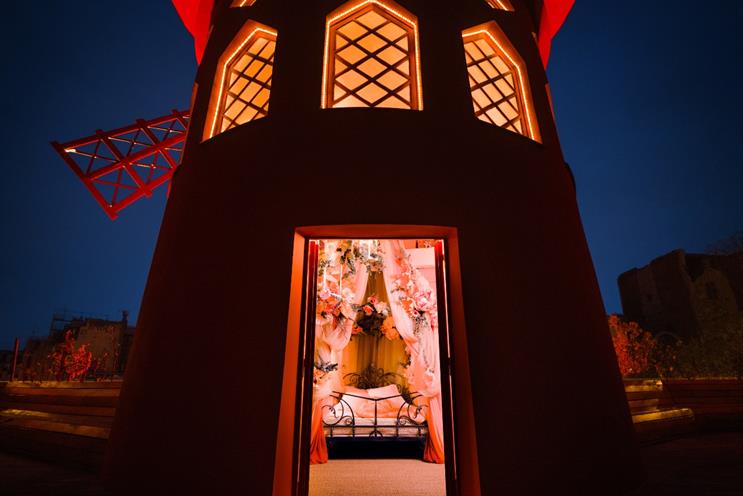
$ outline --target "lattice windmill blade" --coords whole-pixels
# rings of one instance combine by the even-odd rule
[[[189,120],[189,112],[173,110],[171,114],[146,121],[139,118],[133,125],[109,131],[97,130],[94,135],[64,143],[52,142],[52,146],[83,183],[110,218],[114,221],[121,210],[141,198],[151,196],[153,190],[169,181],[180,162]]]

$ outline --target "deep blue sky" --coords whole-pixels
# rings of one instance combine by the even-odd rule
[[[0,348],[10,348],[13,336],[45,335],[54,309],[68,308],[117,318],[125,308],[136,318],[165,203],[164,191],[125,210],[116,222],[111,222],[47,143],[53,140],[64,141],[169,112],[173,108],[187,108],[195,69],[191,40],[167,0],[58,1],[11,2],[4,7],[2,96],[2,180],[0,184]],[[580,0],[554,43],[549,72],[560,134],[566,157],[575,174],[583,220],[608,312],[620,311],[616,275],[675,248],[696,251],[743,228],[743,145],[742,38],[743,6],[740,2],[659,1],[635,3]]]

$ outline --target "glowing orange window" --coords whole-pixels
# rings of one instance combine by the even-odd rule
[[[218,62],[204,135],[204,139],[209,139],[215,135],[251,121],[262,118],[268,115],[270,93],[276,44],[276,32],[270,28],[248,21],[225,51]]]
[[[485,0],[492,8],[502,10],[509,11],[513,11],[515,10],[511,4],[510,0]]]
[[[323,81],[322,108],[359,107],[380,107],[422,110],[422,104],[418,44],[417,18],[390,0],[358,0],[346,3],[327,17]]]
[[[495,24],[490,22],[486,28],[477,28],[463,33],[465,55],[474,111],[477,118],[483,121],[523,135],[540,142],[540,137],[530,93],[525,64]]]

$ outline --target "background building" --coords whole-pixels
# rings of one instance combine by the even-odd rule
[[[644,328],[656,335],[685,339],[701,335],[705,332],[729,326],[743,326],[743,251],[727,254],[714,255],[708,254],[688,254],[682,250],[675,250],[652,261],[644,267],[632,269],[620,275],[618,281],[623,311],[626,318],[637,322]]]

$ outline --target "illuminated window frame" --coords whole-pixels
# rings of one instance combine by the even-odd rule
[[[516,11],[513,6],[509,0],[485,0],[492,8],[512,12]]]
[[[417,17],[405,9],[390,0],[351,0],[329,14],[326,20],[321,105],[323,109],[332,108],[332,96],[335,77],[329,77],[330,74],[334,74],[335,64],[335,39],[334,34],[337,26],[342,26],[348,17],[355,17],[362,10],[376,5],[398,21],[408,26],[413,32],[412,41],[413,47],[408,48],[408,58],[410,62],[411,80],[410,88],[411,92],[411,110],[423,110],[423,103],[420,62],[418,23]]]
[[[225,88],[229,74],[229,69],[235,58],[259,36],[271,39],[275,42],[278,35],[276,31],[269,27],[249,20],[243,26],[232,41],[227,47],[218,61],[215,75],[204,128],[202,141],[207,140],[223,132],[217,129],[225,95]]]
[[[510,42],[505,34],[496,23],[492,21],[466,30],[462,32],[463,42],[467,42],[471,39],[486,39],[501,57],[506,60],[509,66],[517,74],[517,94],[524,116],[525,124],[523,128],[525,132],[521,134],[537,142],[541,142],[541,136],[538,125],[538,121],[533,102],[531,89],[528,77],[526,64]]]

